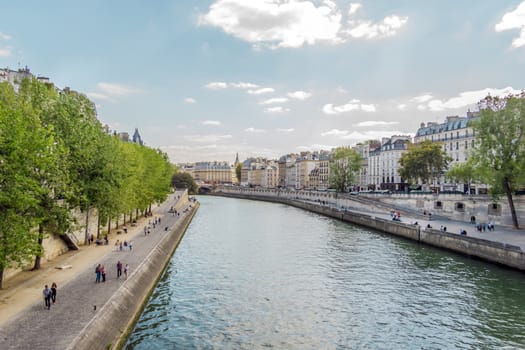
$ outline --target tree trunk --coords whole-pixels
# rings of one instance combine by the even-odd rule
[[[139,212],[139,208],[136,208],[136,217],[138,220]]]
[[[107,234],[109,235],[110,234],[111,226],[111,219],[109,216],[108,221],[108,230]]]
[[[100,213],[98,214],[97,225],[97,239],[100,239]]]
[[[515,229],[519,229],[519,225],[513,200],[512,192],[508,179],[504,180],[505,193],[506,193],[509,206],[511,213],[512,218],[513,226]]]
[[[44,229],[42,224],[39,224],[38,233],[38,244],[40,247],[40,251],[35,257],[35,261],[32,270],[39,270],[41,267],[41,257],[43,250],[43,246],[42,246],[44,234]]]
[[[0,267],[0,290],[3,289],[3,278],[4,268],[2,267]]]
[[[85,239],[84,244],[86,245],[88,244],[89,236],[88,226],[89,218],[89,205],[88,208],[86,210],[86,214],[85,231]]]
[[[126,222],[126,213],[123,213],[123,223],[125,226]]]

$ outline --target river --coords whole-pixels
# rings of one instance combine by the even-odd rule
[[[525,348],[525,274],[429,247],[280,204],[204,196],[199,198],[201,206],[171,260],[128,340],[125,349],[435,349]]]

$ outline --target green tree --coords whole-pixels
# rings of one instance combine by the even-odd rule
[[[476,170],[471,161],[464,163],[457,163],[452,166],[446,173],[446,177],[452,179],[453,181],[467,184],[468,190],[467,188],[467,193],[470,193],[470,190],[472,182],[478,180],[479,176]]]
[[[181,173],[177,173],[172,176],[172,178],[171,183],[174,188],[184,188],[188,189],[189,194],[196,194],[198,191],[198,187],[191,175],[188,173],[183,173],[185,172]]]
[[[63,145],[57,140],[53,126],[46,117],[54,107],[58,94],[52,85],[42,83],[34,79],[25,79],[21,82],[17,97],[18,101],[17,107],[28,118],[33,117],[35,121],[39,121],[42,125],[35,125],[35,127],[46,129],[53,133],[53,143],[45,150],[50,158],[45,171],[39,168],[35,168],[35,174],[42,190],[37,198],[38,204],[33,210],[32,214],[38,221],[38,243],[39,249],[36,253],[33,269],[39,269],[42,256],[44,252],[42,243],[48,233],[55,233],[62,234],[69,229],[71,222],[71,211],[66,202],[60,200],[67,191],[67,174],[65,170],[66,160],[66,154]]]
[[[238,163],[235,168],[235,174],[238,181],[240,184],[241,180],[242,168],[242,163]]]
[[[46,178],[50,181],[54,173],[53,167],[57,160],[56,145],[51,128],[43,126],[36,113],[24,113],[25,106],[7,83],[1,83],[0,88],[0,98],[4,103],[0,104],[0,288],[2,287],[4,269],[15,266],[21,267],[42,250],[39,244],[39,232],[33,228],[44,222],[41,212],[42,199],[49,195],[50,187],[42,185]]]
[[[361,156],[353,149],[345,147],[339,147],[334,150],[330,165],[330,177],[329,182],[331,187],[336,189],[337,192],[347,192],[354,181],[357,174],[361,167]]]
[[[427,140],[417,144],[408,144],[408,150],[401,157],[399,161],[400,166],[399,171],[400,176],[405,180],[411,183],[416,183],[420,181],[424,184],[428,184],[432,183],[432,180],[440,177],[448,167],[448,165],[452,159],[446,153],[442,148],[442,143],[435,143]]]
[[[490,185],[490,194],[496,201],[502,194],[507,197],[514,228],[520,228],[514,204],[513,195],[515,191],[525,184],[525,94],[523,93],[519,96],[511,96],[506,98],[488,97],[480,102],[481,109],[479,118],[471,123],[476,133],[476,146],[472,154],[472,161],[480,175],[482,181]]]

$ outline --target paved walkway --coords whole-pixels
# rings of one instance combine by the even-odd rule
[[[465,222],[443,218],[432,218],[432,220],[421,220],[421,215],[415,216],[406,215],[401,218],[401,222],[411,224],[417,223],[424,230],[429,224],[434,229],[439,230],[441,226],[445,226],[447,232],[452,233],[459,234],[461,229],[466,230],[468,236],[488,240],[520,247],[522,251],[525,251],[525,229],[513,229],[508,227],[496,226],[494,231],[477,232],[475,225]],[[392,220],[389,212],[379,211],[375,208],[368,208],[363,204],[358,208],[349,208],[350,211],[356,212],[387,220]],[[317,202],[309,201],[307,202],[318,204]],[[525,221],[520,224],[525,225]]]
[[[77,252],[71,252],[57,260],[47,264],[45,270],[25,280],[19,281],[14,280],[7,291],[0,293],[0,346],[1,350],[16,349],[65,349],[107,301],[125,281],[125,277],[116,279],[116,264],[118,260],[130,266],[128,278],[135,272],[134,268],[139,265],[152,249],[167,233],[164,229],[167,225],[170,229],[188,213],[181,213],[179,217],[167,212],[171,206],[176,206],[180,212],[191,203],[176,202],[179,192],[170,196],[168,200],[152,210],[154,217],[161,217],[161,224],[152,229],[150,235],[144,236],[144,227],[152,217],[139,219],[136,227],[130,227],[127,234],[114,235],[108,246],[93,246],[83,247]],[[53,281],[58,283],[57,302],[48,310],[44,308],[42,292],[45,283],[50,286]],[[106,283],[95,284],[95,266],[100,263],[106,267]],[[115,251],[114,244],[116,239],[133,241],[133,250]],[[72,265],[72,269],[60,270],[53,268],[64,264]],[[107,344],[101,344],[100,348],[105,348]]]

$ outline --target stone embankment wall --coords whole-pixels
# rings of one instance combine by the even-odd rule
[[[292,199],[274,196],[266,196],[254,193],[230,192],[213,193],[213,195],[237,198],[268,201],[281,203],[317,213],[401,237],[473,257],[525,271],[525,253],[518,247],[503,244],[496,242],[429,229],[423,229],[419,226],[405,224],[347,210],[340,210],[334,207]]]
[[[492,221],[498,226],[505,226],[512,227],[512,220],[508,202],[504,199],[494,202],[487,196],[479,195],[475,196],[456,194],[384,194],[362,193],[355,196],[348,194],[337,194],[333,192],[311,191],[298,191],[286,189],[279,190],[275,189],[239,187],[226,187],[218,188],[222,193],[240,193],[275,198],[295,199],[316,202],[321,202],[339,207],[358,210],[363,203],[380,211],[387,212],[392,209],[409,212],[413,215],[418,213],[422,216],[424,212],[431,212],[434,217],[445,217],[460,221],[470,222],[470,216],[475,216],[477,222],[487,222]],[[514,202],[518,218],[525,217],[525,196],[515,196]]]
[[[106,303],[103,307],[78,336],[68,349],[83,350],[88,350],[100,348],[100,344],[111,344],[108,348],[121,348],[126,340],[128,335],[142,311],[150,295],[169,262],[172,255],[179,244],[199,205],[197,201],[188,214],[180,221],[176,225],[169,235],[165,236],[155,247],[122,286]]]

